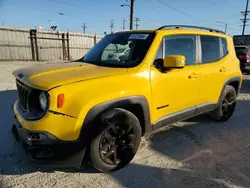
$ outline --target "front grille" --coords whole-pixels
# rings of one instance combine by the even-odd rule
[[[17,87],[19,102],[20,105],[23,110],[26,111],[28,110],[28,100],[31,90],[30,88],[19,81],[16,82]]]

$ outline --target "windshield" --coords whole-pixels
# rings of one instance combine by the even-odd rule
[[[152,42],[154,37],[154,33],[117,33],[108,35],[103,38],[91,49],[87,53],[83,58],[83,62],[94,64],[99,66],[118,67],[132,67],[136,66],[141,63],[147,52]]]

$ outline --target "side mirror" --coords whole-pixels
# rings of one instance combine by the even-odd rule
[[[165,69],[166,68],[168,69],[171,68],[183,68],[185,65],[185,56],[181,55],[168,55],[170,56],[165,56],[163,65]]]

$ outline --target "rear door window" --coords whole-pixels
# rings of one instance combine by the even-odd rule
[[[207,36],[200,36],[201,44],[202,59],[202,63],[209,63],[217,61],[221,58],[220,51],[220,39],[219,37]]]

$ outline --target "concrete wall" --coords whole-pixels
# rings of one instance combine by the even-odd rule
[[[8,28],[0,28],[0,60],[32,60],[30,46],[31,46],[29,38],[29,31],[28,29]]]
[[[38,56],[39,61],[54,60],[59,60],[68,59],[68,51],[69,51],[69,58],[70,60],[74,60],[82,57],[94,44],[100,40],[103,36],[91,34],[86,34],[70,32],[68,33],[69,39],[69,45],[68,44],[66,39],[64,45],[65,47],[66,57],[64,57],[63,50],[63,39],[62,41],[63,32],[52,31],[38,30],[36,31],[36,35],[37,41],[33,40],[33,46],[32,46],[29,29],[8,27],[0,27],[0,61],[7,60],[7,61],[16,60],[37,60],[37,50],[39,58]],[[35,56],[32,56],[32,50],[33,48]],[[65,38],[67,36],[65,32]],[[69,50],[67,48],[68,45],[69,47]]]

